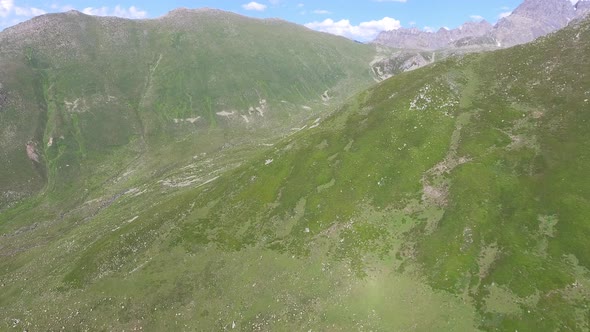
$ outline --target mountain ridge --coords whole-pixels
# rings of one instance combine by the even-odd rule
[[[487,21],[482,21],[483,27],[466,34],[459,38],[449,38],[448,34],[441,33],[441,30],[434,32],[427,32],[422,30],[408,29],[402,29],[381,32],[372,43],[380,44],[397,48],[436,50],[447,48],[460,48],[465,45],[483,47],[494,47],[498,48],[509,47],[529,42],[537,38],[565,27],[574,20],[583,18],[590,11],[588,1],[580,0],[574,5],[568,0],[525,0],[509,15],[500,19],[494,26],[487,26]],[[475,22],[468,22],[458,28],[450,30],[451,33],[460,33],[466,24],[479,24]],[[413,32],[414,38],[407,37],[409,31]],[[422,40],[428,40],[428,42],[419,42]]]
[[[234,159],[235,150],[225,150],[226,155],[203,155],[183,140],[180,149],[191,154],[185,160],[163,151],[164,158],[176,160],[163,169],[144,160],[119,166],[113,177],[94,186],[91,181],[77,184],[90,190],[79,199],[76,192],[59,197],[42,195],[0,213],[0,306],[3,328],[19,330],[242,330],[507,331],[584,330],[590,323],[587,309],[590,297],[590,227],[590,163],[589,99],[590,73],[585,69],[590,57],[590,19],[528,44],[502,50],[437,61],[433,65],[398,75],[357,93],[325,117],[311,118],[293,133]],[[29,54],[33,64],[45,64]]]
[[[93,171],[80,169],[100,160],[99,156],[121,150],[135,157],[146,151],[176,146],[178,157],[183,159],[180,144],[163,144],[169,141],[183,141],[185,146],[212,151],[241,145],[249,137],[254,141],[284,135],[310,118],[327,112],[350,92],[368,86],[375,81],[370,64],[376,53],[374,46],[362,45],[341,37],[319,33],[285,21],[252,19],[244,16],[215,10],[182,11],[160,19],[138,20],[91,16],[76,12],[43,15],[0,32],[0,76],[2,108],[0,118],[4,125],[0,130],[0,149],[5,165],[0,171],[0,192],[19,197],[52,188],[54,184],[67,187],[80,176],[84,177]],[[31,164],[26,151],[38,155]]]

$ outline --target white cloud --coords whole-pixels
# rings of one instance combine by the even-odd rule
[[[64,6],[57,4],[53,3],[50,7],[53,11],[65,12],[73,10],[76,8],[70,5],[66,5]]]
[[[32,7],[28,8],[20,7],[16,6],[18,7],[14,7],[14,11],[16,16],[29,17],[37,16],[46,14],[47,12],[44,10],[38,8]]]
[[[303,8],[305,5],[302,3],[298,3],[297,6],[297,8]]]
[[[15,4],[15,0],[0,0],[0,30],[17,24],[34,16],[44,15],[48,12],[65,12],[75,9],[74,7],[69,5],[63,6],[56,3],[48,4],[44,7],[40,8],[34,7],[25,7]],[[124,18],[137,19],[148,17],[148,12],[142,10],[135,6],[133,6],[126,8],[118,5],[113,8],[109,7],[99,7],[101,8],[88,7],[81,10],[84,14],[99,16],[115,16]]]
[[[383,19],[363,22],[358,25],[352,25],[349,20],[343,19],[339,21],[335,21],[331,19],[327,19],[321,22],[312,22],[304,25],[308,28],[337,35],[344,36],[353,39],[357,39],[363,41],[374,39],[380,32],[399,29],[401,26],[400,21],[389,17],[384,17]]]
[[[0,30],[1,30],[7,27],[15,25],[23,21],[32,17],[42,15],[47,13],[45,10],[34,7],[22,7],[14,4],[14,0],[0,0]]]
[[[509,16],[513,13],[510,11],[506,12],[504,12],[499,14],[499,18],[504,18]]]
[[[24,7],[16,6],[13,0],[0,0],[0,17],[5,18],[12,18],[10,21],[11,23],[16,22],[20,22],[20,19],[13,18],[14,16],[21,17],[30,17],[42,15],[47,13],[45,10],[34,7]]]
[[[127,8],[125,8],[118,5],[113,9],[106,7],[107,6],[98,8],[90,7],[84,8],[82,11],[84,14],[96,16],[113,16],[132,19],[139,19],[147,17],[147,12],[139,9],[134,6]]]
[[[422,29],[426,32],[432,32],[430,33],[434,32],[434,28],[433,28],[429,26],[426,26]]]
[[[476,21],[480,21],[484,20],[484,17],[480,15],[471,15],[470,17],[471,19]]]
[[[267,7],[266,5],[258,3],[253,1],[247,4],[242,5],[242,9],[243,7],[245,10],[264,11]]]
[[[331,12],[327,10],[314,10],[313,12],[314,14],[325,15],[331,14]]]
[[[0,0],[0,17],[6,18],[11,12],[14,6],[13,0]]]

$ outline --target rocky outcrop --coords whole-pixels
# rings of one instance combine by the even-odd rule
[[[492,34],[499,47],[508,47],[529,42],[535,39],[560,29],[568,25],[576,16],[576,10],[569,0],[525,0],[511,15],[500,20],[493,29]]]
[[[456,29],[450,30],[442,29],[434,33],[424,31],[417,29],[403,29],[383,32],[376,38],[375,43],[397,48],[431,50],[436,50],[448,48],[477,47],[494,47],[503,48],[526,43],[565,27],[574,20],[584,17],[590,13],[590,0],[581,0],[573,6],[570,0],[524,0],[524,2],[507,17],[500,19],[494,27],[485,21],[477,23],[473,22],[467,23]]]
[[[379,34],[374,42],[380,44],[397,48],[410,49],[415,49],[432,50],[444,48],[459,40],[472,37],[481,36],[492,30],[493,26],[485,20],[480,22],[469,22],[456,29],[449,30],[442,28],[436,32],[427,32],[416,28],[408,29],[401,29],[383,32]]]
[[[590,0],[582,0],[577,3],[575,7],[576,13],[576,18],[579,19],[586,17],[590,14]]]

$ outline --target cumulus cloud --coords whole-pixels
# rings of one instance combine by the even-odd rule
[[[90,7],[84,8],[82,11],[84,14],[96,16],[113,16],[132,19],[139,19],[147,17],[147,12],[139,9],[134,6],[127,8],[125,8],[118,5],[112,9],[108,7],[102,7],[98,8]]]
[[[314,10],[313,12],[314,14],[325,15],[331,14],[331,12],[327,10],[317,9],[319,10]]]
[[[13,0],[0,0],[0,17],[6,18],[5,17],[9,16],[14,7],[14,5]]]
[[[337,35],[344,36],[353,39],[364,41],[370,40],[376,37],[379,32],[399,29],[401,26],[400,21],[389,17],[384,17],[383,19],[363,22],[358,25],[352,25],[349,20],[345,19],[338,21],[334,21],[333,19],[329,19],[319,22],[312,22],[304,25],[308,28]]]
[[[510,11],[506,12],[503,12],[499,14],[499,18],[504,18],[509,16],[513,13]]]
[[[246,10],[260,11],[264,11],[267,7],[266,5],[258,3],[253,1],[247,4],[242,5],[242,9],[243,8]]]
[[[10,16],[14,22],[18,22],[19,20],[14,18],[14,16],[23,17],[30,17],[42,15],[47,13],[45,10],[34,7],[23,7],[15,5],[13,0],[0,0],[0,18],[7,18]]]
[[[70,5],[66,5],[62,6],[58,4],[53,4],[49,7],[54,11],[65,12],[73,10],[76,8]]]
[[[44,10],[39,8],[27,6],[20,6],[15,4],[14,0],[0,0],[0,30],[5,28],[19,23],[23,21],[32,17],[42,15],[48,13]]]
[[[14,7],[15,15],[25,17],[31,17],[36,16],[43,15],[47,13],[45,10],[33,7],[26,8],[24,7],[20,7],[16,6],[18,7]]]
[[[484,20],[484,17],[480,15],[471,15],[470,18],[475,21],[480,21]]]

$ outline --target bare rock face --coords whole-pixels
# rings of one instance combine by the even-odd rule
[[[579,19],[586,17],[590,14],[590,0],[580,0],[575,6],[576,14],[576,18]]]
[[[382,32],[376,39],[375,43],[397,48],[434,50],[446,48],[483,47],[508,47],[529,42],[535,39],[565,27],[574,20],[590,14],[590,0],[580,0],[574,7],[570,0],[526,0],[509,16],[502,19],[493,27],[485,21],[478,23],[474,22],[466,23],[459,28],[450,30],[441,29],[434,34],[417,29],[401,29],[393,31]]]
[[[512,15],[533,19],[539,21],[539,23],[546,27],[552,27],[558,29],[568,24],[575,16],[575,11],[574,7],[569,0],[525,0],[520,6],[515,9]]]
[[[398,48],[411,49],[434,50],[447,47],[452,43],[458,40],[466,38],[484,35],[492,29],[492,25],[485,21],[479,22],[469,22],[456,29],[451,30],[441,29],[436,32],[427,32],[416,28],[408,29],[401,29],[383,32],[379,34],[374,42],[380,44]]]
[[[37,151],[37,147],[36,143],[29,141],[26,145],[26,152],[29,159],[34,162],[39,163],[39,156]]]
[[[499,21],[494,28],[493,35],[500,47],[508,47],[529,42],[535,39],[560,29],[568,25],[576,16],[576,10],[569,0],[525,0],[511,15]]]
[[[400,73],[417,69],[432,63],[433,57],[428,58],[424,56],[426,52],[405,51],[401,50],[390,56],[378,60],[372,63],[372,68],[376,76],[383,80]]]

